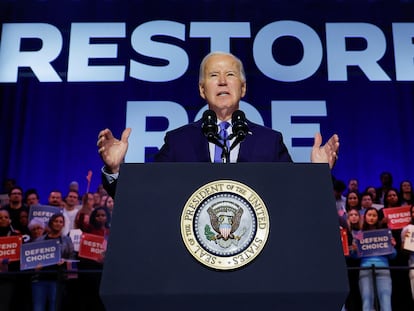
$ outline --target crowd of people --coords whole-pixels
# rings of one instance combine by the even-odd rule
[[[349,254],[345,255],[348,268],[349,293],[343,310],[361,310],[365,311],[378,310],[384,311],[397,310],[412,310],[414,298],[414,270],[409,269],[414,267],[414,252],[404,248],[405,239],[411,237],[414,232],[414,195],[412,184],[409,180],[402,180],[396,188],[394,184],[393,177],[390,172],[383,172],[380,176],[381,186],[369,185],[362,189],[359,186],[358,179],[350,179],[347,186],[343,180],[334,180],[333,185],[339,219],[340,228],[346,231]],[[360,234],[368,231],[386,229],[391,230],[391,251],[386,254],[380,255],[371,254],[362,256],[358,251],[357,240],[361,238]],[[403,228],[394,228],[389,226],[389,220],[387,216],[387,209],[405,207],[409,210],[410,220]]]
[[[65,196],[58,190],[51,190],[46,202],[41,202],[36,189],[29,189],[25,191],[19,186],[9,180],[7,188],[7,200],[0,205],[0,237],[22,236],[22,243],[29,243],[50,240],[57,240],[60,245],[60,261],[56,264],[44,266],[40,264],[35,268],[27,270],[21,269],[20,262],[3,259],[0,265],[1,270],[0,277],[0,310],[39,311],[50,310],[105,310],[104,306],[99,296],[99,288],[104,256],[99,261],[81,257],[75,249],[74,244],[70,235],[71,231],[78,229],[82,232],[104,237],[106,241],[109,235],[114,201],[101,186],[95,193],[89,192],[80,196],[77,182],[71,182]],[[37,206],[57,207],[59,211],[50,217],[46,223],[44,219],[30,215],[30,209]]]
[[[41,202],[35,189],[24,190],[13,183],[7,190],[9,202],[0,206],[0,236],[22,235],[24,243],[52,239],[60,239],[62,261],[55,265],[37,268],[31,271],[20,274],[19,262],[8,262],[3,260],[0,267],[2,272],[10,272],[0,275],[0,310],[104,310],[104,306],[99,296],[100,277],[104,261],[96,261],[79,257],[73,246],[69,233],[74,229],[108,238],[114,201],[100,185],[95,193],[86,193],[80,196],[76,182],[71,182],[64,198],[59,190],[51,191],[46,202]],[[405,238],[410,237],[414,230],[414,194],[411,182],[407,179],[400,182],[398,188],[394,187],[392,173],[385,172],[380,175],[381,186],[367,186],[361,190],[357,179],[350,179],[347,186],[343,180],[333,179],[333,188],[340,228],[346,231],[350,252],[345,258],[348,267],[349,291],[343,310],[351,311],[392,310],[408,310],[414,307],[414,268],[414,252],[403,249]],[[392,230],[391,242],[393,250],[390,254],[377,256],[360,256],[357,251],[355,239],[356,232],[387,228],[387,217],[383,215],[386,208],[410,206],[411,223],[402,229]],[[61,212],[52,216],[46,224],[38,218],[29,219],[30,206],[40,205],[60,207]],[[65,261],[74,260],[78,266],[68,266]],[[83,274],[81,270],[97,272]]]

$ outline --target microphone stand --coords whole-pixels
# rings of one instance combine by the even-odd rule
[[[218,135],[217,134],[213,136],[213,135],[207,137],[208,141],[218,146],[222,149],[221,157],[222,161],[222,163],[230,163],[230,151],[228,147],[227,146],[227,142],[231,139],[230,135],[228,138],[222,138]],[[223,140],[223,143],[220,142],[220,140]]]
[[[229,138],[224,138],[223,140],[223,144],[221,144],[222,152],[221,156],[222,162],[223,163],[230,163],[230,151],[228,147],[227,148],[227,143],[229,140]]]

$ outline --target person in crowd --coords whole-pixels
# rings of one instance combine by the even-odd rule
[[[394,207],[398,207],[402,205],[401,202],[398,190],[395,188],[389,188],[384,194],[384,200],[383,198],[384,208]]]
[[[400,183],[399,195],[400,193],[400,199],[401,205],[414,205],[414,194],[412,186],[412,184],[409,180],[405,180]]]
[[[50,192],[48,199],[48,205],[57,207],[62,208],[63,206],[63,202],[62,195],[61,191],[57,190],[54,190]]]
[[[114,199],[110,196],[108,195],[106,199],[106,201],[105,201],[103,206],[107,208],[109,211],[112,216],[112,214],[114,206]]]
[[[411,218],[410,223],[410,224],[404,227],[401,233],[402,246],[405,242],[405,239],[413,239],[414,237],[414,205],[412,205],[410,209]],[[412,299],[414,302],[414,251],[407,251],[409,255],[408,262],[409,270],[408,274],[409,276],[410,284]]]
[[[374,310],[374,301],[375,297],[374,284],[374,278],[381,311],[391,311],[392,309],[391,301],[392,289],[392,282],[389,269],[380,269],[389,267],[389,259],[396,257],[396,251],[394,247],[391,255],[370,256],[360,257],[360,266],[363,268],[372,268],[372,265],[379,269],[375,270],[375,277],[373,274],[372,269],[362,269],[359,273],[359,285],[362,301],[363,311],[370,311]],[[366,209],[363,219],[362,227],[362,231],[381,229],[382,227],[378,212],[375,208],[371,207],[371,208]],[[356,253],[356,245],[354,242],[353,247],[353,255],[358,256]],[[395,240],[391,239],[392,246],[395,246]]]
[[[208,106],[217,116],[219,122],[226,122],[228,127],[225,131],[231,132],[232,128],[230,123],[233,113],[239,109],[239,102],[246,92],[246,79],[243,65],[239,58],[229,53],[219,52],[212,52],[203,59],[200,66],[199,83],[199,94],[207,102]],[[202,131],[202,119],[167,133],[165,137],[165,142],[155,157],[155,161],[160,162],[216,162],[214,144],[208,142]],[[249,133],[241,144],[230,152],[230,162],[291,162],[292,160],[284,143],[281,133],[266,127],[247,121]],[[132,129],[126,128],[123,132],[120,140],[116,139],[108,128],[99,133],[97,142],[98,150],[105,165],[103,169],[103,182],[109,195],[114,196],[119,168],[126,154],[128,146],[128,138]],[[311,154],[311,162],[328,163],[332,169],[337,158],[339,145],[339,137],[335,133],[323,147],[321,134],[317,132]]]
[[[36,217],[34,217],[29,223],[28,227],[30,232],[30,238],[29,242],[32,242],[38,240],[45,232],[45,225],[44,221],[40,218]]]
[[[17,277],[13,275],[3,276],[2,275],[0,283],[0,310],[17,310],[13,305],[16,301],[16,296],[18,289]],[[0,209],[0,237],[14,236],[18,236],[20,234],[14,230],[11,224],[11,219],[8,210],[4,209]],[[8,260],[4,260],[0,262],[1,272],[14,272],[19,271],[19,262],[9,262]]]
[[[88,227],[89,223],[90,214],[91,214],[94,208],[94,202],[95,202],[93,193],[85,193],[82,199],[82,206],[80,210],[78,211],[75,219],[75,223],[74,225],[75,229],[81,229],[83,232]]]
[[[12,188],[16,186],[17,186],[16,180],[12,178],[5,178],[2,184],[3,187],[0,194],[0,206],[4,206],[8,204],[9,204],[9,193]]]
[[[79,183],[76,181],[72,181],[69,185],[69,187],[68,192],[73,191],[77,192],[78,194],[79,192]]]
[[[346,199],[345,208],[347,212],[352,208],[354,208],[360,210],[361,208],[360,198],[358,193],[354,191],[350,191],[346,196]]]
[[[96,192],[98,192],[101,196],[108,195],[108,194],[102,183],[98,185]]]
[[[62,234],[64,226],[65,218],[60,212],[59,214],[55,214],[50,217],[48,224],[49,232],[38,238],[38,241],[54,239],[58,239],[59,241],[61,252],[61,261],[56,265],[44,267],[38,267],[36,271],[56,271],[56,273],[45,274],[39,273],[34,275],[32,281],[32,289],[33,311],[42,311],[46,310],[53,311],[58,310],[61,302],[61,298],[63,291],[61,286],[63,282],[59,282],[61,273],[65,270],[65,264],[64,266],[65,259],[75,259],[75,256],[73,244],[70,238]]]
[[[27,210],[21,210],[19,214],[19,225],[17,228],[18,232],[19,231],[23,238],[23,241],[26,242],[30,240],[30,231],[28,227],[29,221],[29,214]]]
[[[28,189],[25,193],[24,197],[24,201],[25,203],[29,208],[34,205],[39,205],[40,203],[40,198],[38,193],[36,189]]]
[[[93,193],[94,201],[94,205],[93,203],[94,208],[101,206],[101,194],[98,192],[94,192],[96,193]]]
[[[361,310],[362,305],[359,287],[359,270],[354,268],[360,266],[360,259],[352,256],[346,256],[346,263],[348,268],[349,293],[345,303],[345,307],[347,311],[356,311]],[[358,209],[352,207],[347,214],[347,227],[346,227],[349,249],[352,249],[353,233],[357,232],[361,230],[361,217]]]
[[[383,204],[379,203],[379,199],[377,197],[377,192],[375,187],[373,186],[367,186],[364,191],[365,192],[367,192],[371,194],[373,203],[372,206],[373,207],[374,207],[378,210],[382,209],[383,208]]]
[[[363,192],[360,197],[361,199],[361,205],[360,214],[363,216],[366,210],[367,209],[373,207],[373,203],[372,194],[368,192]]]
[[[336,208],[339,216],[343,216],[346,212],[346,208],[345,207],[346,203],[346,199],[343,193],[345,191],[346,187],[345,183],[341,180],[336,179],[334,180],[333,181],[333,185],[334,195],[336,203]]]
[[[105,207],[101,206],[96,208],[91,212],[88,225],[89,226],[85,227],[84,233],[85,232],[106,237],[108,237],[110,229],[111,217],[109,210]]]
[[[354,178],[353,178],[348,181],[348,186],[347,193],[351,192],[355,192],[359,194],[359,184],[358,179]]]
[[[105,194],[100,196],[100,200],[99,207],[104,206],[106,201],[108,197],[108,196],[109,195]]]
[[[69,234],[70,230],[75,228],[75,222],[78,211],[79,196],[77,191],[71,190],[70,190],[67,195],[65,199],[65,203],[66,203],[63,209],[63,214],[65,218],[65,225],[63,230],[63,234],[65,235]]]
[[[20,213],[23,209],[27,212],[29,211],[28,207],[24,204],[23,199],[23,189],[19,186],[15,186],[10,189],[8,194],[9,196],[9,204],[8,204],[1,208],[4,209],[8,211],[10,216],[11,221],[11,225],[15,230],[19,230],[20,224]]]
[[[84,310],[104,310],[104,306],[99,295],[99,290],[101,278],[101,273],[103,266],[104,255],[101,261],[98,262],[90,259],[80,258],[79,268],[87,270],[97,270],[97,272],[92,274],[86,274],[80,275],[80,283],[83,289],[79,291],[81,296],[80,298],[81,304],[84,308]],[[104,207],[97,207],[91,213],[88,226],[85,228],[85,232],[96,235],[103,236],[107,242],[109,236],[111,216],[109,210]]]
[[[408,300],[409,294],[405,289],[409,289],[409,279],[406,271],[396,268],[391,271],[392,283],[394,288],[400,287],[400,290],[394,292],[394,297],[396,301],[404,302]],[[401,237],[402,229],[392,229],[392,235],[395,241],[395,246],[397,253],[395,257],[390,260],[390,266],[397,267],[406,266],[408,261],[408,253],[402,250],[402,241]],[[385,227],[388,222],[387,217],[381,216],[381,212],[388,208],[399,207],[401,206],[401,202],[398,190],[396,188],[390,187],[384,194],[384,208],[380,212],[380,218],[383,217],[382,223]]]
[[[376,199],[375,203],[383,204],[384,202],[385,197],[384,196],[387,191],[391,188],[393,187],[393,177],[391,173],[389,172],[382,172],[380,175],[380,180],[381,184],[380,186],[376,188]]]

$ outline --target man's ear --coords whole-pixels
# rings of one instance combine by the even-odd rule
[[[199,83],[199,92],[200,96],[204,99],[206,99],[205,93],[205,89],[203,83]]]
[[[245,95],[247,90],[247,86],[246,82],[243,82],[241,90],[241,97],[242,99]]]

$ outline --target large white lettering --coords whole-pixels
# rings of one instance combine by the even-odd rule
[[[116,58],[118,51],[116,44],[91,43],[90,40],[94,38],[125,38],[125,23],[73,23],[71,28],[70,45],[68,65],[68,82],[103,81],[125,81],[125,66],[113,66],[107,65],[103,66],[93,65],[89,65],[89,59],[97,59]]]
[[[40,82],[61,82],[62,80],[52,66],[51,62],[57,58],[61,52],[63,39],[59,30],[53,25],[41,23],[4,23],[0,43],[0,82],[17,82],[18,74],[18,69],[24,67],[29,67],[33,72]],[[21,44],[24,39],[40,40],[39,49],[34,51],[21,51]]]
[[[291,21],[277,21],[266,26],[258,33],[254,42],[253,51],[255,62],[263,74],[275,80],[288,82],[292,82],[304,80],[314,74],[321,64],[323,51],[320,39],[314,30],[303,23]],[[273,58],[272,49],[275,40],[284,36],[290,36],[299,40],[303,47],[304,52],[302,59],[299,63],[292,65],[285,65],[277,63]]]
[[[130,76],[137,79],[153,82],[165,82],[177,79],[186,72],[189,62],[187,53],[182,49],[174,45],[153,40],[153,36],[167,36],[179,39],[185,41],[185,25],[180,23],[169,21],[151,21],[143,24],[137,27],[132,34],[131,43],[135,51],[145,56],[153,58],[158,58],[167,61],[168,64],[164,66],[157,66],[144,64],[133,60],[130,61]]]
[[[384,55],[386,48],[386,42],[385,37],[381,30],[374,25],[366,23],[327,23],[326,26],[328,76],[330,81],[348,81],[347,70],[348,66],[358,66],[371,81],[391,81],[389,77],[380,66],[378,62]],[[348,51],[346,48],[346,38],[360,38],[366,41],[366,49],[357,51]]]
[[[248,38],[253,40],[252,55],[257,66],[264,75],[276,81],[294,82],[304,80],[315,74],[322,64],[323,52],[320,36],[308,25],[294,21],[276,21],[263,26],[257,33],[256,38],[251,38],[250,22],[190,22],[188,33],[185,24],[173,21],[158,20],[147,22],[137,26],[132,33],[130,40],[126,37],[126,23],[72,23],[70,31],[67,78],[67,82],[100,82],[125,81],[126,77],[152,82],[166,82],[178,79],[187,72],[190,58],[185,50],[185,41],[193,38],[211,40],[211,50],[230,51],[231,40],[242,40]],[[347,71],[350,66],[358,67],[362,74],[372,81],[390,81],[391,79],[380,65],[387,49],[387,42],[394,42],[394,55],[396,79],[400,81],[414,81],[414,46],[412,40],[414,36],[414,23],[393,23],[392,28],[392,38],[386,38],[383,30],[373,24],[365,23],[326,23],[326,46],[328,81],[345,81],[349,79]],[[58,74],[52,63],[57,57],[65,57],[62,53],[63,41],[61,31],[54,26],[46,23],[4,23],[2,29],[0,44],[0,83],[17,82],[19,68],[29,68],[40,82],[62,82],[62,78]],[[277,39],[282,37],[291,37],[298,41],[303,49],[303,57],[294,65],[281,64],[276,61],[271,51],[280,44]],[[363,40],[367,45],[364,49],[357,50],[347,49],[346,42],[355,39]],[[36,50],[22,50],[22,42],[27,39],[41,41]],[[129,53],[130,59],[126,60],[118,55],[120,43],[137,53]],[[126,76],[126,69],[128,61],[130,70]],[[184,42],[178,46],[177,40]]]
[[[230,38],[250,38],[250,23],[246,22],[217,22],[213,23],[209,22],[192,22],[190,25],[190,37],[195,38],[210,38],[211,42],[211,51],[219,51],[230,52]]]
[[[395,58],[396,76],[398,81],[412,81],[414,76],[414,46],[413,42],[414,34],[414,23],[393,23],[394,50]]]

